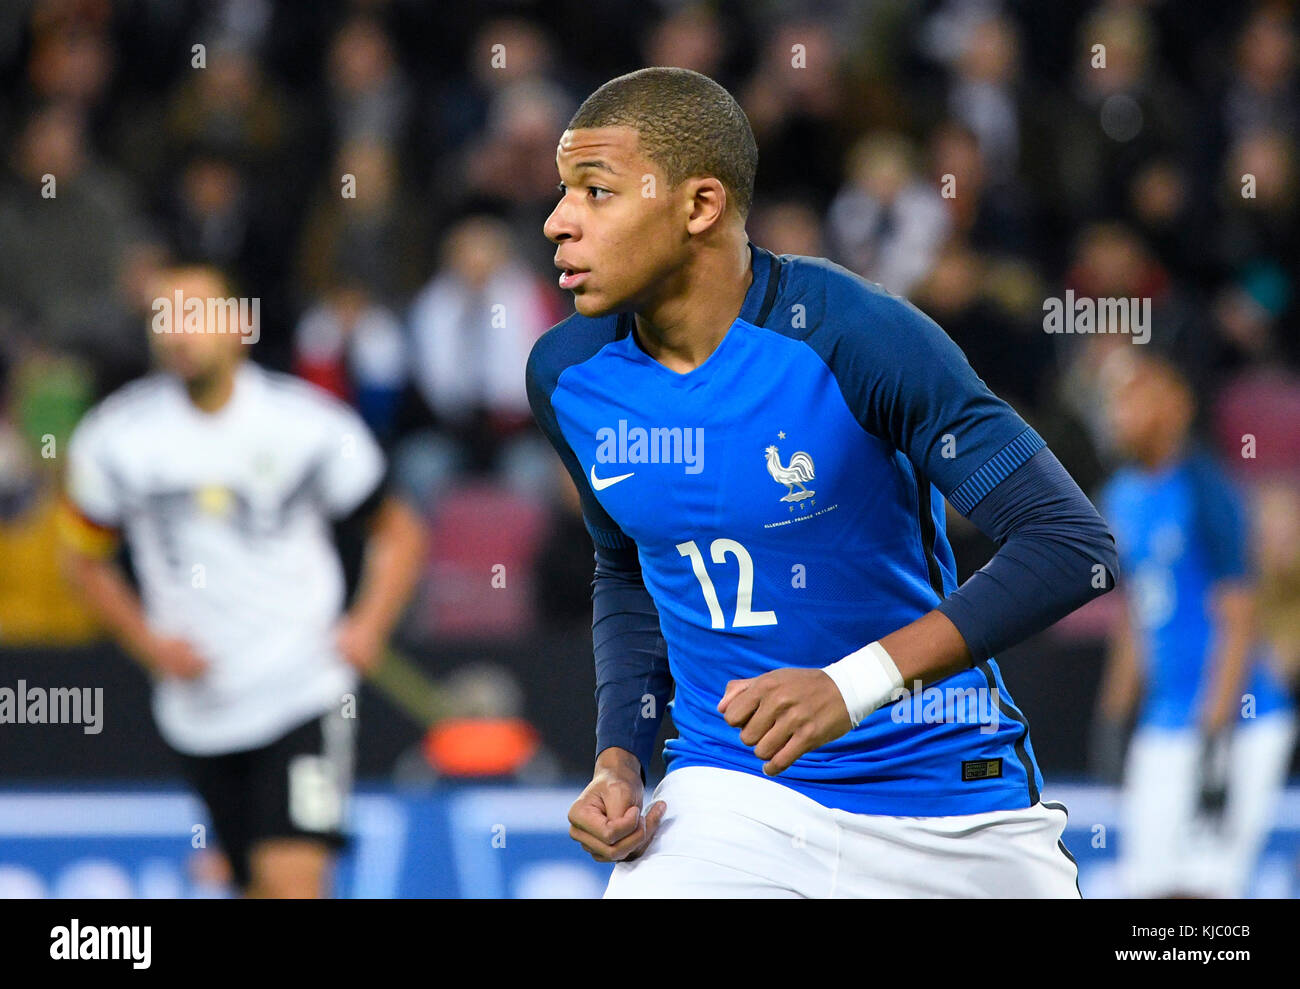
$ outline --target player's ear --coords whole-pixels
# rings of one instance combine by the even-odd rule
[[[704,232],[720,222],[726,211],[727,199],[726,189],[718,179],[710,177],[685,179],[688,206],[690,210],[687,222],[687,232],[694,237]]]

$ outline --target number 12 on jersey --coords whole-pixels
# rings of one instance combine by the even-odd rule
[[[735,613],[732,623],[733,628],[775,625],[779,623],[773,610],[756,611],[751,610],[753,586],[754,568],[751,556],[740,542],[727,538],[717,538],[710,544],[710,553],[714,564],[724,564],[728,553],[735,556],[739,569]],[[712,628],[726,628],[726,623],[715,588],[706,568],[702,552],[693,540],[677,544],[676,548],[683,557],[689,557],[695,575],[700,583],[710,615]]]

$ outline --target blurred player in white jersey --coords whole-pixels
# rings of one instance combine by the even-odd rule
[[[344,844],[342,825],[350,785],[357,676],[375,667],[416,580],[424,538],[418,514],[387,489],[384,456],[358,415],[330,395],[295,378],[269,372],[245,360],[253,328],[247,309],[207,305],[232,295],[222,275],[206,266],[173,269],[161,280],[151,342],[160,370],[113,393],[85,416],[70,440],[64,525],[67,571],[114,638],[154,679],[154,715],[163,738],[177,753],[189,780],[203,797],[240,889],[252,897],[314,897],[326,894],[333,852]],[[364,524],[367,540],[361,581],[353,603],[344,614],[345,581],[331,529],[338,523]],[[140,588],[139,598],[113,559],[119,533],[127,539]],[[165,307],[179,303],[170,325],[157,319]],[[187,313],[189,299],[202,308]]]

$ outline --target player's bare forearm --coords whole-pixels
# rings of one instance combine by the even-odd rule
[[[117,643],[134,658],[142,662],[147,662],[152,635],[139,599],[116,564],[110,559],[100,559],[70,549],[64,551],[61,558],[63,570],[69,582],[79,591],[90,610]]]
[[[1239,702],[1248,674],[1250,647],[1255,635],[1255,599],[1252,591],[1243,585],[1222,585],[1213,590],[1213,608],[1216,620],[1216,629],[1212,647],[1212,675],[1201,716],[1202,728],[1212,734],[1227,726]]]
[[[426,540],[425,528],[417,513],[400,498],[390,495],[381,505],[370,528],[360,586],[347,620],[350,626],[361,629],[374,645],[381,649],[404,609],[417,581],[423,559]]]
[[[909,690],[918,681],[925,685],[954,674],[970,666],[971,655],[967,644],[954,624],[943,613],[934,610],[883,638],[879,642],[893,660]]]
[[[144,668],[153,675],[192,679],[203,675],[208,670],[208,663],[187,640],[173,637],[161,637],[151,628],[139,599],[117,566],[110,559],[91,556],[68,548],[64,553],[62,562],[69,581],[80,590],[89,607],[119,645]]]
[[[1138,645],[1126,601],[1111,633],[1106,667],[1100,692],[1100,713],[1106,719],[1120,723],[1129,717],[1137,701],[1141,685],[1140,666],[1138,654]]]

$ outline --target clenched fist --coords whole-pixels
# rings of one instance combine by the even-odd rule
[[[787,668],[769,672],[755,678],[730,681],[717,708],[730,726],[741,727],[741,741],[752,748],[758,758],[765,760],[763,772],[771,777],[780,774],[801,756],[848,732],[852,726],[849,713],[839,689],[829,675],[819,669]]]

